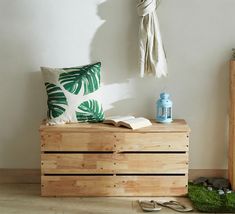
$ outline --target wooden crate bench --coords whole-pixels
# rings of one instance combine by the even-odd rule
[[[152,126],[136,130],[132,130],[125,128],[119,128],[105,124],[71,124],[52,126],[48,126],[44,124],[40,125],[41,145],[41,192],[42,196],[181,196],[187,194],[188,172],[189,128],[184,120],[175,120],[170,124],[161,124],[153,122]]]

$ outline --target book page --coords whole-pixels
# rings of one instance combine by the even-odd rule
[[[132,116],[114,116],[110,117],[106,117],[104,121],[102,122],[105,123],[113,123],[111,122],[118,123],[120,121],[125,121],[126,120],[133,119],[136,117]]]
[[[153,125],[152,124],[150,121],[150,120],[147,119],[142,117],[138,117],[140,118],[134,118],[128,119],[118,122],[118,125],[122,125],[130,128],[134,130],[135,129],[141,128],[149,126]]]

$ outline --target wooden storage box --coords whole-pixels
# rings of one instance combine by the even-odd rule
[[[160,124],[153,122],[152,126],[136,130],[132,130],[125,128],[118,128],[111,125],[103,124],[70,124],[54,126],[49,126],[42,124],[40,128],[41,140],[41,192],[42,196],[179,196],[187,194],[188,172],[189,126],[183,120],[176,120],[170,124]]]

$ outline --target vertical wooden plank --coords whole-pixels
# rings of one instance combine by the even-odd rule
[[[230,63],[230,94],[229,99],[230,97],[229,122],[229,150],[228,169],[228,176],[232,186],[232,189],[235,190],[235,61],[232,60]]]

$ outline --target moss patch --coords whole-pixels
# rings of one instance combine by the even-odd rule
[[[235,194],[234,192],[227,194],[221,195],[220,196],[216,190],[209,191],[207,188],[202,185],[197,185],[190,183],[189,184],[189,191],[188,195],[190,199],[193,203],[194,207],[200,211],[204,212],[208,212],[221,213],[219,212],[228,213],[235,213]]]

